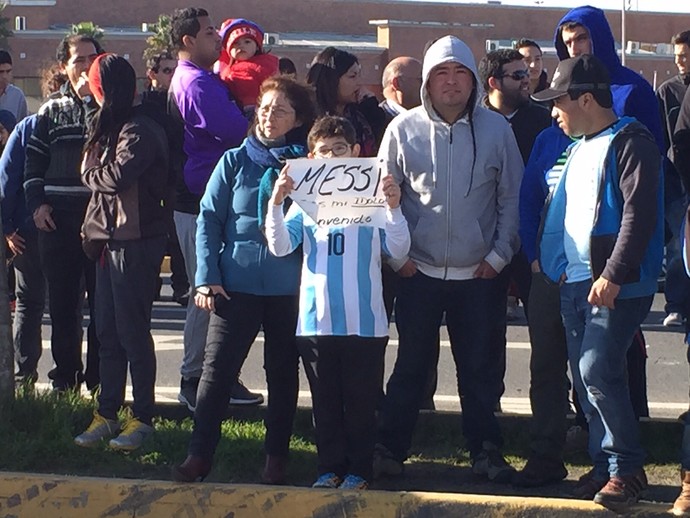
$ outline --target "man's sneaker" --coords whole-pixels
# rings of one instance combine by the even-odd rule
[[[394,456],[392,452],[380,443],[375,446],[373,457],[373,474],[375,479],[381,478],[383,476],[400,476],[404,471],[404,464]]]
[[[663,325],[667,327],[672,327],[683,326],[684,322],[683,316],[678,312],[670,312],[663,321]]]
[[[264,402],[264,398],[262,394],[252,392],[247,389],[239,378],[238,378],[233,387],[229,403],[231,405],[259,405]]]
[[[588,450],[589,432],[581,426],[577,425],[573,425],[567,430],[564,448],[564,452],[570,454],[585,452],[589,451]]]
[[[128,420],[122,432],[115,438],[110,440],[109,443],[110,448],[118,450],[131,451],[138,449],[142,444],[154,431],[153,427],[142,422],[135,418],[133,418]]]
[[[194,412],[196,405],[196,398],[199,382],[199,378],[183,378],[181,380],[181,387],[180,392],[178,395],[178,401],[187,406],[190,412]]]
[[[579,478],[572,492],[573,496],[579,499],[588,500],[592,500],[597,493],[607,484],[608,480],[607,474],[602,478],[595,475],[594,469],[592,469]]]
[[[508,464],[497,447],[486,440],[482,445],[482,450],[476,457],[472,459],[472,472],[476,475],[486,476],[490,481],[498,483],[509,483],[512,479],[515,473],[514,468]]]
[[[639,470],[637,473],[620,477],[616,476],[611,477],[607,483],[594,497],[594,502],[618,514],[623,514],[627,512],[631,506],[637,502],[643,493],[648,487],[647,477],[644,470]]]
[[[335,489],[339,487],[343,480],[333,472],[321,474],[312,486],[312,488]]]
[[[681,470],[681,492],[675,501],[672,511],[674,516],[681,516],[685,517],[690,516],[690,471]]]
[[[340,485],[339,484],[339,489],[348,490],[364,490],[368,489],[369,484],[365,479],[357,475],[347,474]]]
[[[511,484],[520,487],[538,487],[560,482],[567,477],[568,472],[561,460],[553,459],[541,456],[534,455],[529,457],[527,463],[521,471],[515,473]]]
[[[97,445],[104,439],[108,439],[117,435],[120,431],[120,425],[118,421],[105,418],[96,412],[94,412],[94,416],[92,421],[88,428],[81,434],[74,438],[74,443],[79,446],[86,447],[92,447]]]

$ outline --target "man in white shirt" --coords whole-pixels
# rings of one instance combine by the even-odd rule
[[[28,110],[26,98],[22,90],[12,84],[13,76],[12,72],[13,68],[12,57],[6,50],[0,50],[0,109],[10,111],[15,117],[18,122],[28,115]]]

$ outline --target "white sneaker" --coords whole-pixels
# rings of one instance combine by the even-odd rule
[[[671,327],[682,326],[684,322],[684,320],[681,314],[677,312],[671,312],[664,318],[663,325],[667,327]]]

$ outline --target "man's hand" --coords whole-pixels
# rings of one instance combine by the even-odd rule
[[[415,263],[409,258],[406,263],[399,269],[397,270],[397,274],[402,277],[408,278],[413,276],[418,272],[417,267]]]
[[[383,191],[387,204],[390,209],[394,209],[400,206],[401,191],[399,185],[395,181],[392,175],[389,174],[383,177]]]
[[[594,306],[604,306],[614,310],[615,307],[615,300],[620,291],[620,286],[600,276],[593,284],[588,295],[588,302]]]
[[[215,312],[215,295],[221,294],[228,301],[230,297],[221,285],[209,285],[208,287],[211,291],[211,295],[207,295],[197,292],[195,293],[194,300],[196,306],[207,311],[211,312]]]
[[[474,273],[474,278],[488,279],[492,279],[496,277],[498,273],[486,260],[482,260],[477,268]]]
[[[33,219],[36,226],[39,230],[47,232],[51,232],[55,230],[56,226],[51,216],[53,209],[50,205],[43,204],[34,211],[33,215]]]
[[[6,235],[5,237],[8,247],[12,253],[16,256],[22,255],[25,250],[25,242],[24,238],[15,231],[11,234]]]
[[[541,271],[540,266],[538,260],[534,260],[531,264],[531,269],[532,273],[540,273]]]
[[[271,201],[272,204],[277,206],[282,204],[284,200],[292,191],[294,187],[293,179],[288,175],[289,165],[286,164],[282,169],[277,180],[276,180],[273,191]]]
[[[91,92],[87,72],[83,72],[79,77],[76,85],[75,86],[75,91],[82,100],[86,96],[91,94]]]

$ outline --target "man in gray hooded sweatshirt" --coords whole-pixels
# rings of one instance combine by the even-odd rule
[[[435,42],[427,51],[423,64],[422,105],[398,116],[388,125],[378,156],[402,187],[402,209],[410,226],[412,241],[409,257],[395,266],[401,278],[395,311],[399,338],[398,356],[380,416],[379,442],[375,456],[375,470],[380,474],[400,474],[408,452],[430,364],[438,353],[438,332],[444,313],[456,364],[463,416],[463,431],[472,460],[473,472],[497,482],[509,482],[514,472],[501,455],[502,436],[494,411],[503,391],[504,362],[499,359],[505,354],[506,281],[501,273],[517,250],[518,212],[518,192],[523,170],[523,162],[511,128],[503,116],[477,105],[480,87],[474,57],[466,44],[454,36],[446,36]]]

